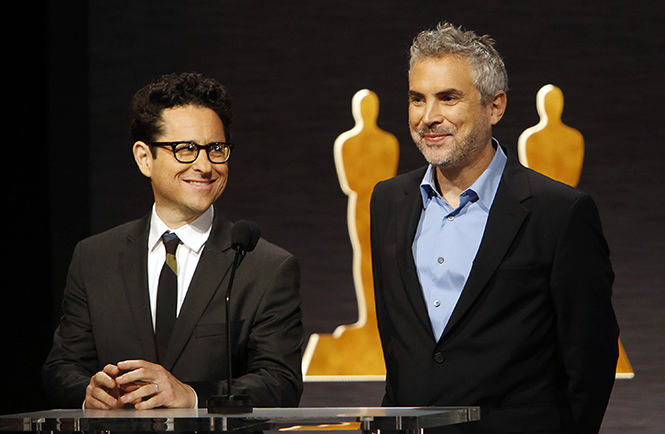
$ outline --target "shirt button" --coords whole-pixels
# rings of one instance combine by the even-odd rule
[[[451,215],[446,218],[450,221],[453,221],[455,218],[455,216],[453,215]]]
[[[433,359],[436,363],[441,364],[445,361],[445,358],[442,353],[437,351],[433,356]]]
[[[444,262],[444,258],[442,257],[438,257],[437,261],[439,264],[443,264]]]
[[[435,307],[439,307],[441,304],[439,300],[435,300],[434,303],[433,303]]]

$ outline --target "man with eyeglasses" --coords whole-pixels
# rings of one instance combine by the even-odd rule
[[[155,203],[149,215],[83,240],[76,246],[64,291],[63,316],[55,332],[53,346],[42,371],[46,393],[57,407],[109,409],[127,407],[146,409],[158,407],[185,408],[204,407],[209,396],[227,394],[227,364],[225,294],[235,253],[231,246],[231,224],[213,205],[225,189],[229,175],[231,104],[225,88],[215,80],[195,73],[161,75],[135,94],[132,101],[132,151],[140,172],[151,180]],[[302,329],[299,292],[299,268],[294,256],[261,238],[253,251],[247,254],[235,275],[230,313],[233,380],[233,394],[248,394],[256,407],[297,406],[302,391],[301,358]],[[175,276],[168,297],[162,280],[168,265]]]

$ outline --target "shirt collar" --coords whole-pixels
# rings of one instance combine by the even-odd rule
[[[151,217],[148,245],[150,251],[154,250],[157,246],[161,244],[161,236],[167,231],[175,232],[183,244],[196,253],[200,253],[208,238],[212,228],[212,223],[214,215],[214,207],[210,206],[204,213],[195,220],[176,229],[172,230],[160,219],[156,212],[155,206],[153,205]]]
[[[507,158],[498,141],[494,137],[492,140],[496,149],[495,155],[489,165],[476,181],[466,190],[460,196],[467,194],[469,190],[475,192],[478,197],[478,202],[484,210],[489,210],[494,199],[506,162]],[[441,196],[436,187],[435,174],[435,167],[429,164],[420,185],[423,208],[427,207],[432,198]]]
[[[424,176],[420,184],[420,188],[422,199],[423,208],[426,209],[430,201],[435,197],[441,197],[436,187],[435,174],[435,169],[433,165],[429,164],[427,168]]]

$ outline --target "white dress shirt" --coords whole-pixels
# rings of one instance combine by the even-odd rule
[[[166,252],[161,237],[166,231],[175,232],[181,241],[176,251],[176,258],[178,270],[177,276],[178,286],[176,315],[178,315],[205,244],[211,231],[214,211],[212,206],[193,222],[172,230],[159,218],[153,205],[148,242],[148,260],[147,264],[148,278],[148,285],[153,326],[154,331],[156,316],[156,306],[159,277],[166,257]]]

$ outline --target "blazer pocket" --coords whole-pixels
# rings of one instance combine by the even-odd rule
[[[499,293],[504,297],[503,303],[510,300],[514,301],[513,297],[521,298],[525,296],[531,297],[535,294],[546,294],[549,287],[550,270],[548,266],[539,264],[528,264],[527,266],[505,267],[498,267],[496,275],[495,286],[500,289]]]
[[[226,323],[211,323],[209,324],[199,324],[194,328],[193,335],[196,337],[206,337],[221,336],[226,335]],[[230,325],[233,327],[233,324]]]
[[[544,264],[511,265],[506,264],[497,268],[497,276],[508,278],[524,278],[544,276],[549,276],[549,266]]]
[[[226,336],[226,328],[227,324],[224,322],[219,323],[204,323],[196,325],[193,331],[193,336],[198,338],[207,337],[211,337]],[[238,321],[232,321],[230,327],[232,336],[237,337],[240,332],[244,322],[242,319]]]

